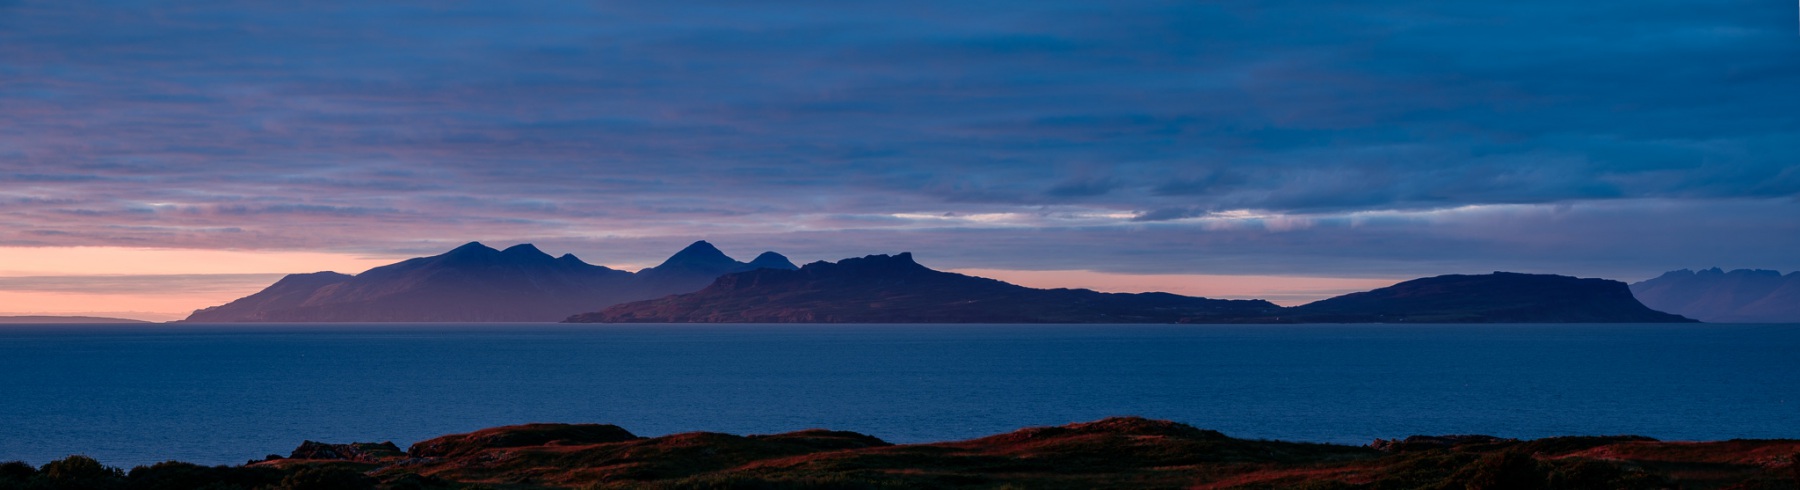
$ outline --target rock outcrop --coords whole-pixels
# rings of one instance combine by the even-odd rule
[[[331,460],[375,463],[403,458],[407,455],[392,442],[335,444],[311,441],[305,441],[290,453],[288,459]]]

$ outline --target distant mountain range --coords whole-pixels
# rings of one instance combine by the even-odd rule
[[[0,324],[134,324],[153,323],[148,321],[117,318],[82,316],[0,316]]]
[[[765,268],[797,269],[788,259],[770,251],[747,263],[736,261],[705,241],[698,241],[675,254],[660,265],[634,273],[588,264],[569,254],[553,257],[526,243],[500,250],[472,242],[440,255],[412,259],[371,269],[355,276],[331,272],[290,275],[259,292],[223,305],[195,311],[184,322],[546,322],[628,301],[648,299],[701,289],[723,274]]]
[[[658,265],[633,273],[585,263],[571,254],[554,257],[526,243],[499,250],[473,242],[435,256],[415,258],[352,275],[330,272],[288,275],[260,292],[225,304],[196,311],[183,322],[588,322],[1047,323],[1281,323],[1681,322],[1693,320],[1647,308],[1626,284],[1609,280],[1512,273],[1437,276],[1286,308],[1261,300],[1223,300],[1158,293],[1105,293],[1082,289],[1034,289],[995,280],[933,270],[915,262],[912,254],[877,255],[796,266],[780,254],[768,251],[748,262],[736,261],[705,241],[698,241]]]
[[[1656,278],[1632,284],[1631,289],[1638,300],[1653,308],[1709,322],[1732,323],[1800,323],[1800,271],[1784,275],[1777,271],[1740,269],[1727,272],[1717,268],[1695,271],[1685,269],[1668,272]]]
[[[1225,319],[1259,315],[1280,307],[1263,300],[1220,300],[1161,293],[1103,293],[1082,289],[1032,289],[995,280],[932,270],[916,263],[910,253],[895,255],[874,255],[831,262],[814,262],[796,270],[765,269],[726,275],[699,292],[615,306],[596,313],[573,316],[571,322],[723,322],[727,323],[792,322],[833,323],[1173,323],[1184,320]]]
[[[1694,320],[1649,309],[1635,299],[1625,283],[1610,280],[1499,272],[1487,275],[1449,275],[1404,282],[1391,287],[1347,295],[1287,309],[1261,300],[1219,300],[1160,293],[1122,294],[1076,289],[1033,289],[994,280],[932,270],[916,263],[908,253],[810,263],[797,270],[760,270],[724,275],[699,292],[616,305],[594,313],[571,316],[569,322],[664,322],[981,323],[1356,323],[1615,322],[1619,323],[1690,322]]]

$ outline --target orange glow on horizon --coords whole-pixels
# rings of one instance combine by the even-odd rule
[[[160,321],[183,318],[192,310],[221,304],[254,293],[271,282],[242,276],[258,274],[279,274],[330,271],[354,274],[404,258],[320,252],[138,248],[126,247],[0,247],[0,278],[195,275],[223,275],[217,280],[195,285],[193,281],[171,282],[168,288],[141,292],[103,292],[0,290],[0,315],[66,315],[105,316]]]
[[[218,305],[259,291],[280,274],[331,271],[354,274],[406,258],[319,252],[169,249],[115,247],[0,247],[0,278],[20,279],[11,289],[0,289],[0,315],[96,315],[162,321],[182,318],[195,309]],[[949,271],[987,277],[1035,288],[1084,288],[1108,292],[1143,292],[1158,291],[1194,296],[1234,299],[1265,299],[1287,307],[1342,294],[1392,285],[1399,280],[1387,279],[1277,276],[1176,274],[1126,274],[1082,270],[1032,271],[969,268]],[[152,287],[127,290],[35,290],[29,282],[33,277],[94,278],[103,276],[129,276],[153,283]]]
[[[216,291],[192,294],[181,293],[148,295],[22,292],[18,291],[0,291],[0,315],[9,316],[45,315],[50,316],[92,316],[153,321],[168,321],[182,319],[196,309],[222,304],[254,293],[268,284],[250,285],[241,291]]]
[[[332,271],[352,274],[400,260],[405,257],[366,256],[342,253],[284,251],[173,249],[116,247],[0,247],[0,276],[52,276],[164,274],[221,274],[294,273]]]

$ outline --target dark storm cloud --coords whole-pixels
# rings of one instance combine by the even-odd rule
[[[705,236],[741,236],[831,251],[830,243],[934,243],[967,234],[987,243],[1073,239],[1121,252],[1087,255],[1071,267],[1128,269],[1202,248],[1242,257],[1371,255],[1325,267],[1354,272],[1372,261],[1415,257],[1391,243],[1431,243],[1444,231],[1501,219],[1481,212],[1374,227],[1331,221],[1360,213],[1432,212],[1492,204],[1604,210],[1647,230],[1694,229],[1782,242],[1800,186],[1800,53],[1790,4],[1746,1],[1654,1],[1633,3],[1376,1],[1326,7],[1316,2],[982,2],[867,4],[820,2],[639,4],[426,2],[69,2],[26,0],[0,7],[0,244],[423,250],[476,238],[560,240],[588,248],[620,247],[641,262],[659,247]],[[1590,236],[1546,214],[1519,218],[1601,249],[1643,246],[1627,236]],[[1459,245],[1465,264],[1511,257],[1495,247]],[[1289,217],[1254,226],[1220,225],[1244,210]],[[1062,263],[1060,258],[994,249],[993,261]],[[1660,250],[1727,259],[1723,248],[1667,246]],[[1638,267],[1657,269],[1677,256],[1636,257]],[[1703,235],[1687,232],[1668,239],[1697,244]],[[1726,221],[1699,210],[1734,212]]]

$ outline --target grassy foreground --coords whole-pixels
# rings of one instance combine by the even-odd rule
[[[36,467],[17,462],[0,464],[0,490],[23,489],[244,489],[683,489],[1090,488],[1301,489],[1800,489],[1800,440],[1737,440],[1718,442],[1663,442],[1641,437],[1563,437],[1524,441],[1478,436],[1420,436],[1356,446],[1237,439],[1178,423],[1138,418],[1111,418],[1095,422],[1028,429],[966,441],[896,445],[860,433],[819,430],[748,436],[698,432],[643,439],[613,425],[535,424],[495,428],[425,440],[404,451],[391,443],[304,443],[291,454],[235,466],[207,467],[172,461],[123,471],[77,455]]]

